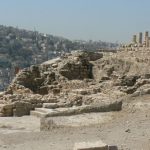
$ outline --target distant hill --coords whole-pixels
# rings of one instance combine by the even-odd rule
[[[62,53],[69,52],[75,50],[89,50],[91,51],[101,49],[106,49],[109,47],[113,48],[117,46],[117,44],[104,42],[100,41],[82,41],[80,40],[76,41],[72,41],[65,38],[60,37],[47,34],[40,33],[37,31],[31,31],[23,29],[19,29],[17,28],[0,25],[0,84],[0,89],[2,89],[9,83],[12,78],[13,77],[15,68],[24,68],[34,64],[39,64],[49,59],[53,58],[62,54]]]

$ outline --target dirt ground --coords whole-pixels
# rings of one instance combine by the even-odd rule
[[[72,150],[74,143],[78,142],[87,141],[89,142],[101,140],[108,144],[114,145],[118,145],[119,150],[150,150],[150,95],[130,99],[124,106],[123,110],[120,112],[111,113],[112,118],[108,121],[93,125],[87,126],[78,127],[70,128],[60,128],[54,129],[48,132],[44,131],[40,132],[40,119],[36,118],[37,117],[26,116],[18,118],[0,118],[0,150]]]

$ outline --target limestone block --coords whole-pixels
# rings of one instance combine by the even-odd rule
[[[2,108],[0,110],[1,116],[7,117],[8,116],[12,116],[13,114],[13,105],[11,104],[7,104],[0,107]]]
[[[122,101],[116,101],[114,102],[109,104],[99,105],[91,105],[93,106],[88,105],[75,107],[67,108],[58,108],[54,109],[56,110],[55,112],[51,112],[47,114],[46,113],[46,117],[59,116],[67,116],[72,115],[85,113],[96,112],[105,112],[116,111],[120,111],[122,108]]]
[[[43,103],[56,103],[57,102],[57,98],[53,97],[48,97],[47,95],[45,96],[41,99]]]
[[[25,115],[29,115],[30,114],[30,110],[32,110],[32,105],[29,103],[25,102],[21,102],[17,101],[19,102],[14,102],[14,106],[13,113],[14,116],[18,116],[19,117]]]
[[[58,66],[58,64],[54,64],[56,63],[52,64],[53,69],[54,68],[57,68]]]
[[[109,146],[101,141],[96,141],[98,142],[92,142],[94,143],[90,142],[92,143],[89,142],[75,143],[74,148],[73,150],[109,150],[108,147]]]
[[[75,92],[73,93],[84,95],[88,94],[87,90],[85,89],[77,89],[72,91]]]
[[[58,107],[58,104],[56,103],[43,103],[43,108],[46,108],[53,109]]]

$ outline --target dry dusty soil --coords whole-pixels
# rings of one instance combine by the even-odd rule
[[[72,150],[74,143],[78,142],[87,141],[89,142],[101,140],[108,144],[114,145],[118,145],[119,150],[150,150],[150,95],[140,97],[136,98],[129,99],[130,102],[125,104],[123,111],[119,112],[110,113],[106,113],[106,115],[102,114],[102,117],[96,116],[101,114],[91,114],[91,116],[87,115],[77,116],[79,118],[78,123],[82,120],[83,117],[87,118],[85,122],[85,127],[82,121],[82,126],[58,128],[52,130],[48,132],[44,131],[40,132],[40,120],[35,117],[27,116],[15,118],[0,118],[0,150]],[[89,121],[89,126],[87,126]],[[97,122],[94,120],[99,120]],[[93,122],[93,124],[90,123]]]

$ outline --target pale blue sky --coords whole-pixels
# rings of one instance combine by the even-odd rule
[[[115,42],[117,41],[122,42],[126,42],[131,39],[132,35],[140,31],[150,30],[150,0],[0,0],[0,24],[4,25],[13,26],[18,26],[19,28],[23,28],[33,30],[34,26],[39,32],[51,34],[61,36],[72,39],[80,39],[87,40],[91,39],[94,40],[99,40]]]

